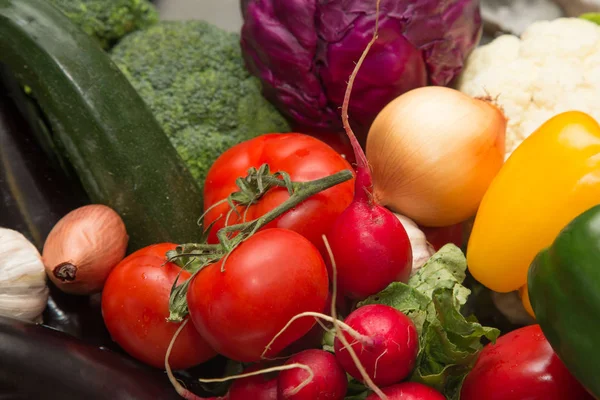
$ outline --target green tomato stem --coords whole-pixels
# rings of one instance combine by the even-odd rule
[[[225,227],[219,230],[217,234],[219,241],[228,252],[232,250],[254,233],[286,212],[292,209],[310,197],[318,193],[350,179],[354,176],[350,170],[343,170],[335,174],[309,182],[292,182],[293,192],[287,200],[280,205],[255,220]],[[281,180],[270,176],[265,178],[265,181],[270,184],[283,187],[287,185]],[[249,232],[245,235],[241,234],[230,239],[228,235],[235,232],[244,232]]]

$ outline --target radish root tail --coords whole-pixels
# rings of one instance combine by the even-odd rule
[[[375,27],[372,38],[363,52],[350,76],[347,86],[342,106],[342,121],[344,129],[351,142],[357,162],[358,167],[368,167],[368,162],[364,153],[355,135],[350,126],[349,122],[348,111],[351,92],[355,79],[360,68],[370,49],[376,41],[378,37],[380,0],[376,0],[376,12]]]
[[[366,385],[383,400],[387,400],[388,398],[372,380],[361,363],[352,347],[345,337],[344,333],[339,329],[336,316],[336,312],[337,282],[337,269],[333,253],[325,234],[322,237],[330,259],[332,270],[332,302],[331,309],[335,335],[344,346],[344,347],[349,353],[361,375]]]
[[[305,312],[296,315],[290,319],[286,325],[280,330],[266,346],[261,356],[262,359],[267,359],[266,354],[270,349],[272,345],[276,340],[279,337],[287,330],[292,323],[301,318],[306,317],[310,317],[319,318],[328,322],[334,323],[334,318],[321,313],[313,312]],[[369,338],[359,333],[355,330],[346,324],[341,321],[337,321],[337,325],[348,332],[351,336],[361,343],[367,346],[372,345],[372,340]]]
[[[175,342],[180,333],[188,323],[189,319],[185,319],[178,328],[170,342],[165,355],[165,368],[170,382],[178,394],[183,398],[187,400],[204,400],[203,398],[196,395],[184,387],[175,377],[172,372],[169,362],[170,355]]]
[[[218,383],[238,379],[260,375],[273,372],[295,369],[298,368],[303,369],[309,373],[308,377],[292,390],[286,393],[290,395],[294,395],[311,383],[314,378],[314,373],[310,367],[304,364],[298,363],[293,363],[286,365],[278,366],[231,376],[222,378],[202,379],[198,379],[199,382],[206,383]]]

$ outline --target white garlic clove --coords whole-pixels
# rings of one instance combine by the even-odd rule
[[[410,241],[413,256],[413,260],[411,276],[415,274],[429,259],[435,252],[435,250],[432,245],[428,242],[425,234],[421,231],[416,223],[406,216],[396,213],[394,213],[401,223],[406,231]]]
[[[35,322],[41,322],[41,315],[45,309],[49,293],[44,266],[39,252],[33,244],[20,233],[10,229],[0,228],[0,315]]]

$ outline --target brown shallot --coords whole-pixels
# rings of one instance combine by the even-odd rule
[[[60,289],[66,293],[84,295],[100,292],[111,270],[124,258],[128,242],[128,237],[125,226],[120,216],[113,210],[107,206],[94,204],[85,206],[72,211],[62,218],[54,227],[45,242],[42,257],[47,274],[51,281]]]

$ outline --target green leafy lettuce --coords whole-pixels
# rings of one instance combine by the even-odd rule
[[[482,338],[493,341],[500,335],[500,330],[480,325],[474,316],[466,317],[460,311],[470,294],[470,290],[462,285],[466,276],[466,259],[461,250],[453,244],[447,244],[431,257],[425,265],[406,283],[394,282],[381,292],[362,301],[358,306],[373,304],[385,304],[400,310],[411,318],[415,324],[419,333],[419,351],[415,368],[410,380],[420,382],[433,387],[445,394],[448,399],[459,400],[462,382],[472,367],[483,345]]]

